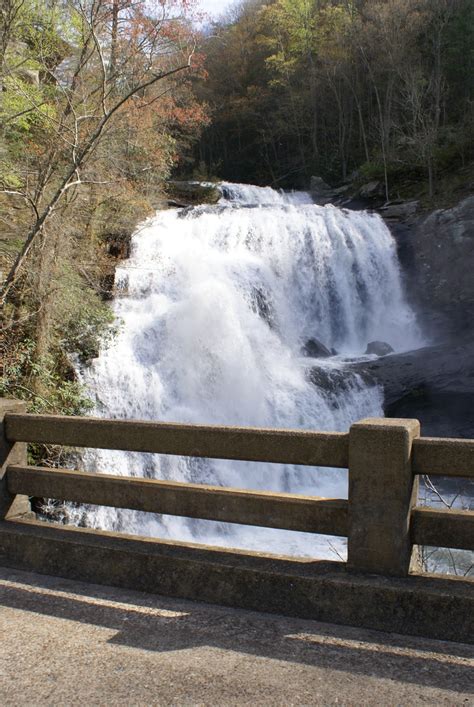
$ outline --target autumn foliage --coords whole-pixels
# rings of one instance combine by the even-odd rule
[[[46,402],[64,372],[66,349],[75,349],[65,332],[76,330],[79,316],[86,332],[91,321],[96,336],[101,337],[99,321],[108,326],[108,317],[102,304],[105,276],[110,270],[104,243],[116,235],[130,234],[138,220],[144,219],[162,196],[164,184],[174,166],[190,158],[192,145],[208,121],[206,105],[196,99],[191,82],[203,74],[203,60],[194,21],[194,2],[183,0],[4,0],[0,10],[0,65],[1,101],[0,155],[1,263],[4,279],[2,298],[5,332],[3,363],[12,375],[4,377],[5,393],[18,395],[21,389],[10,388],[21,380],[24,389]],[[29,382],[27,367],[43,372]],[[90,352],[95,348],[89,342],[85,348]]]

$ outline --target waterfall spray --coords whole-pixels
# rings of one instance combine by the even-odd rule
[[[163,211],[142,225],[133,237],[131,258],[116,271],[118,296],[112,306],[122,323],[119,335],[81,375],[95,403],[95,415],[114,418],[344,431],[359,418],[382,415],[382,391],[366,384],[346,368],[345,358],[362,356],[369,340],[386,339],[396,350],[412,349],[421,344],[414,316],[404,297],[394,241],[380,217],[374,214],[315,206],[307,193],[282,194],[272,189],[225,183],[221,185],[222,198],[218,205]],[[82,463],[88,469],[116,474],[333,497],[347,496],[347,475],[345,471],[95,450],[86,451]],[[71,519],[94,527],[152,536],[288,554],[328,557],[334,547],[343,554],[343,543],[318,536],[105,508],[70,508]],[[304,357],[305,343],[311,338],[321,342],[336,355],[322,359]]]

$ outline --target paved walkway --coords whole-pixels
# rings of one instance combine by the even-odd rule
[[[474,646],[420,639],[205,605],[24,573],[0,568],[0,666],[1,670],[0,701],[1,705],[128,705],[379,705],[474,705]]]

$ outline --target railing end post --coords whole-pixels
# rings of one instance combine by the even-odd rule
[[[31,505],[28,496],[13,495],[8,491],[7,472],[7,466],[15,464],[22,465],[26,465],[27,461],[27,448],[25,443],[12,442],[7,439],[6,432],[5,417],[7,413],[22,413],[26,412],[26,402],[10,399],[0,398],[0,520],[3,520],[31,513]]]
[[[420,436],[420,425],[419,420],[374,418],[360,421],[351,427],[349,437],[349,514],[348,569],[357,572],[403,577],[409,575],[412,553],[412,546],[410,536],[410,521],[411,511],[417,500],[418,482],[413,474],[411,461],[413,440]]]

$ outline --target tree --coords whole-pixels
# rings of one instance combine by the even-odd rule
[[[387,201],[405,179],[426,181],[428,197],[436,192],[436,172],[459,158],[465,164],[472,159],[474,110],[474,5],[471,0],[291,0],[275,0],[265,3],[248,3],[240,6],[227,23],[216,28],[206,43],[208,82],[198,90],[214,108],[213,125],[205,131],[199,158],[227,178],[297,186],[307,186],[311,174],[319,174],[330,181],[346,180],[352,171],[358,169],[362,179],[382,181]]]
[[[91,157],[107,134],[112,122],[121,121],[139,108],[150,108],[170,93],[173,79],[193,67],[196,45],[191,26],[180,14],[190,3],[176,1],[142,2],[114,1],[111,6],[107,0],[69,0],[62,6],[53,5],[47,21],[54,27],[56,43],[62,43],[61,30],[65,27],[71,28],[68,43],[70,54],[60,65],[52,68],[50,58],[51,52],[37,32],[28,38],[30,45],[41,39],[34,55],[42,71],[54,87],[52,103],[47,108],[35,97],[27,94],[18,79],[13,89],[29,103],[28,109],[36,118],[47,119],[50,124],[50,143],[41,162],[36,180],[15,191],[15,196],[21,195],[31,208],[33,220],[23,247],[6,277],[0,297],[3,304],[33,246],[41,236],[47,241],[45,227],[67,195],[73,198],[75,190],[83,185],[97,182],[86,173]],[[7,66],[4,75],[13,76],[13,69]]]

